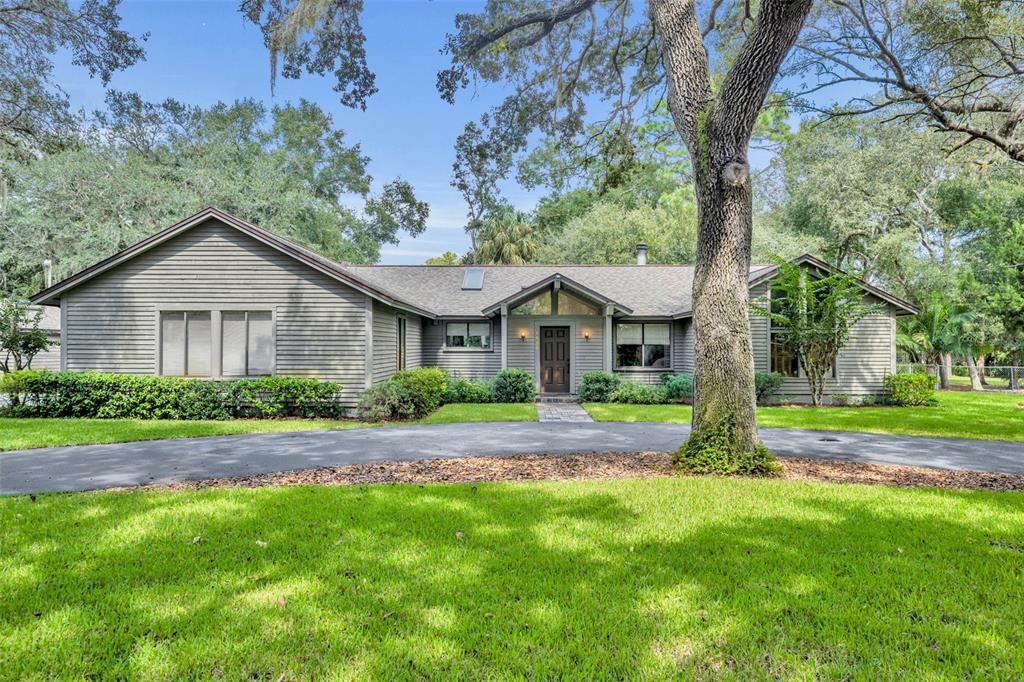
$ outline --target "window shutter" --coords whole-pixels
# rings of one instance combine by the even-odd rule
[[[267,375],[272,373],[274,350],[272,327],[272,317],[269,311],[248,312],[248,375]]]
[[[241,376],[246,374],[246,321],[244,312],[223,312],[222,317],[222,374],[232,376]]]
[[[183,375],[185,370],[185,312],[166,312],[161,314],[161,374],[168,375]]]
[[[211,372],[211,312],[187,312],[187,366],[186,371],[189,376],[209,376]]]

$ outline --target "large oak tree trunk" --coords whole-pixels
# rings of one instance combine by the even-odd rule
[[[749,320],[748,282],[751,253],[752,195],[747,152],[752,131],[768,92],[811,7],[811,0],[761,0],[754,23],[730,69],[713,89],[707,54],[696,13],[696,0],[649,0],[649,13],[657,29],[666,70],[668,108],[693,161],[699,216],[694,298],[695,362],[693,427],[690,438],[680,451],[680,461],[691,470],[764,472],[770,461],[756,434],[754,372]]]
[[[738,455],[754,453],[759,443],[755,418],[754,367],[749,316],[749,271],[751,255],[752,194],[748,177],[739,184],[727,183],[709,168],[721,169],[736,157],[713,143],[708,151],[708,164],[696,171],[699,214],[699,226],[694,287],[694,307],[695,355],[693,433],[730,431],[734,450]]]

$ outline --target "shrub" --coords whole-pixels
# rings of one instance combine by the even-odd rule
[[[847,393],[833,393],[830,397],[831,404],[837,406],[844,406],[851,405],[853,400],[852,396]]]
[[[536,388],[533,377],[527,372],[521,369],[509,368],[499,372],[491,384],[493,401],[497,403],[521,403],[532,402],[536,396]]]
[[[580,399],[585,402],[608,402],[608,397],[611,392],[622,383],[622,379],[614,373],[601,371],[591,371],[583,374],[578,392]]]
[[[772,372],[755,372],[755,385],[756,403],[762,405],[771,402],[776,396],[784,381],[784,377],[780,374]]]
[[[211,381],[174,377],[64,372],[38,372],[21,380],[22,404],[9,406],[6,411],[20,416],[47,417],[166,419],[226,419],[234,417],[337,417],[344,410],[338,402],[340,384],[308,378],[277,377]]]
[[[250,418],[267,418],[291,416],[310,418],[337,417],[342,415],[343,409],[338,402],[339,385],[332,383],[294,377],[266,377],[253,379],[231,381],[227,383],[228,409],[232,416]]]
[[[780,468],[769,451],[760,442],[755,446],[753,452],[740,454],[733,451],[732,447],[735,424],[731,419],[726,419],[717,428],[707,429],[699,435],[691,435],[675,454],[672,462],[684,472],[696,474],[712,474],[773,475],[779,472]]]
[[[38,376],[40,372],[32,370],[19,370],[0,374],[0,395],[7,395],[12,405],[17,407],[21,402],[21,396],[26,390],[31,381],[35,380]]]
[[[424,367],[415,369],[399,371],[389,380],[396,382],[401,385],[408,391],[414,412],[417,417],[423,417],[439,408],[443,402],[448,378],[444,370],[434,367]]]
[[[877,404],[878,400],[877,396],[870,394],[861,396],[861,406],[873,406]]]
[[[932,406],[937,404],[934,387],[935,383],[935,378],[927,374],[894,374],[886,376],[884,383],[889,402],[893,405],[902,406]]]
[[[361,396],[357,408],[357,413],[360,418],[367,421],[376,422],[414,419],[417,415],[415,410],[413,394],[402,384],[392,379],[367,389]]]
[[[638,384],[630,382],[623,382],[609,394],[608,401],[614,403],[637,404],[645,405],[656,404],[662,404],[668,402],[667,389],[663,386]]]
[[[691,398],[693,393],[693,381],[692,376],[685,374],[673,375],[663,376],[663,384],[665,387],[667,396],[669,400],[680,401]]]
[[[487,403],[492,402],[492,392],[490,384],[484,381],[473,381],[460,378],[449,378],[447,384],[444,397],[444,403]]]

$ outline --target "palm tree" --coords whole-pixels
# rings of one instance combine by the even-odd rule
[[[502,264],[519,265],[528,263],[536,258],[539,247],[534,228],[530,224],[529,217],[525,214],[507,207],[500,210],[487,220],[481,232],[480,242],[474,254],[474,262],[482,264]]]
[[[936,293],[921,306],[921,312],[914,317],[901,320],[896,342],[900,349],[910,353],[918,360],[928,364],[937,364],[939,368],[940,387],[945,389],[949,389],[949,377],[953,355],[962,355],[969,352],[962,339],[961,328],[971,320],[971,313],[961,306]]]

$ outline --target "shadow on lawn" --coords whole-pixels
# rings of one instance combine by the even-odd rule
[[[0,563],[0,675],[272,678],[335,675],[363,677],[625,677],[681,673],[691,676],[873,676],[880,671],[919,676],[1010,675],[1024,666],[1017,607],[1024,596],[1021,573],[1024,556],[1011,546],[1024,542],[1024,504],[1018,496],[837,487],[808,484],[671,479],[606,484],[263,489],[167,494],[48,496],[33,505],[22,497],[0,508],[0,519],[14,531],[1,543],[10,563]]]

